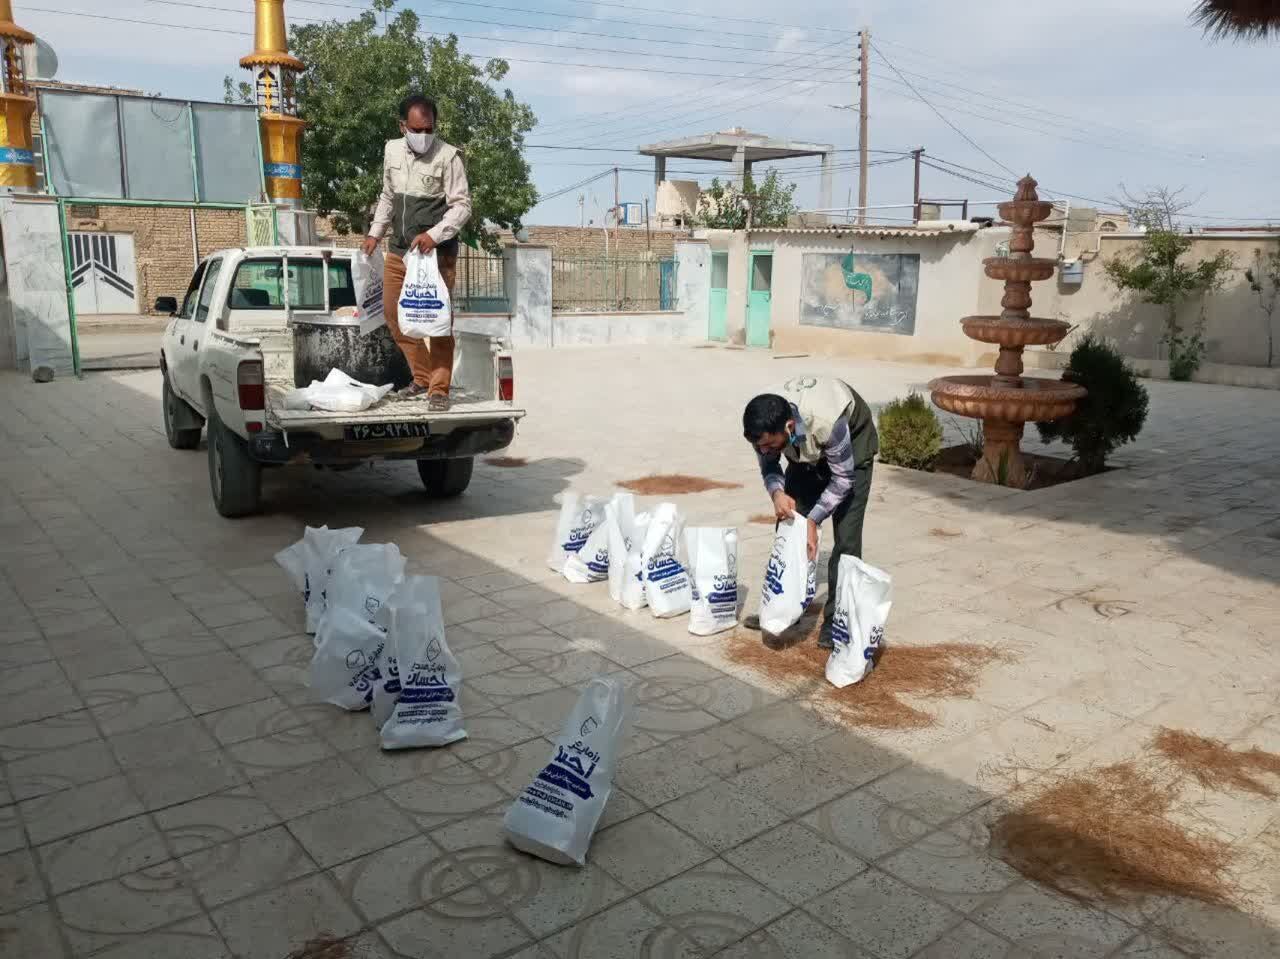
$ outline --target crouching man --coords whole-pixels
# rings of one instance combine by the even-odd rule
[[[744,436],[755,448],[764,482],[779,522],[800,513],[806,516],[810,560],[817,559],[819,526],[830,517],[834,535],[828,570],[828,592],[818,643],[821,648],[832,648],[831,630],[836,598],[840,556],[849,555],[861,558],[863,524],[870,493],[874,457],[878,450],[878,439],[870,406],[850,386],[835,378],[804,376],[789,380],[778,393],[759,394],[747,404],[743,417]]]

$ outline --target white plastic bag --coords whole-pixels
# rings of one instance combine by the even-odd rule
[[[404,257],[405,277],[398,305],[398,325],[402,335],[416,339],[424,339],[436,336],[449,336],[452,332],[452,317],[449,291],[439,272],[436,252],[433,248],[429,253],[410,252]]]
[[[620,602],[623,607],[632,610],[643,609],[647,604],[644,574],[643,549],[651,519],[651,513],[643,512],[634,517],[629,547],[626,552],[623,571]]]
[[[306,633],[316,633],[325,608],[326,590],[332,566],[339,551],[358,542],[364,531],[357,527],[330,530],[327,525],[318,528],[306,527],[301,540],[276,554],[275,559],[289,574],[302,595],[306,611]]]
[[[563,574],[569,557],[582,549],[593,531],[603,524],[605,501],[598,497],[582,495],[575,491],[569,490],[563,494],[554,540],[548,555],[548,564],[551,569]]]
[[[632,544],[635,525],[634,496],[629,493],[617,493],[605,506],[605,523],[608,541],[609,557],[608,579],[610,595],[615,602],[621,603],[626,563]]]
[[[397,657],[394,643],[388,630],[388,640],[382,656],[377,664],[380,675],[374,686],[371,702],[371,713],[375,727],[380,730],[390,717],[400,696],[401,688]]]
[[[567,581],[577,584],[583,584],[602,581],[609,576],[609,533],[607,521],[602,521],[592,531],[579,551],[567,555],[562,573]]]
[[[674,504],[662,503],[654,512],[646,532],[642,557],[646,601],[655,616],[665,618],[680,615],[689,611],[692,603],[692,588],[689,573],[681,555],[683,544],[682,538],[683,520]]]
[[[738,536],[736,528],[722,528],[692,527],[685,530],[685,548],[693,584],[692,604],[690,609],[689,632],[696,635],[711,635],[735,627],[738,622],[738,585],[737,580]]]
[[[438,581],[436,577],[413,576],[406,578],[389,601],[391,642],[394,646],[400,674],[400,692],[392,713],[381,729],[381,744],[384,749],[442,746],[466,738],[459,699],[462,677],[459,665],[446,643]]]
[[[837,595],[831,635],[835,647],[828,658],[825,670],[827,680],[839,689],[859,682],[874,668],[877,651],[883,640],[884,627],[892,605],[892,582],[889,574],[847,554],[839,559]]]
[[[759,617],[762,631],[774,635],[780,634],[797,622],[815,596],[817,588],[817,563],[809,561],[807,543],[807,519],[797,511],[794,518],[782,521],[778,527],[760,591],[761,596]]]
[[[504,819],[504,833],[516,848],[552,862],[565,865],[583,865],[591,839],[608,801],[626,713],[625,690],[620,680],[610,677],[595,677],[587,684],[559,734],[551,760],[510,807]]]
[[[285,395],[284,404],[287,409],[313,409],[334,412],[358,412],[368,409],[384,398],[393,389],[393,384],[376,386],[359,382],[340,370],[332,369],[323,381],[312,381],[308,387],[292,389]]]
[[[362,710],[370,706],[375,686],[381,678],[378,666],[387,642],[386,631],[348,609],[338,608],[327,611],[316,637],[317,646],[310,665],[308,686],[324,701],[350,711]]]
[[[360,250],[354,251],[351,262],[354,295],[356,300],[355,315],[359,321],[360,334],[366,336],[385,324],[383,300],[384,280],[384,260],[380,249],[376,249],[372,255],[367,256]]]
[[[403,577],[406,561],[395,544],[358,544],[342,549],[333,565],[326,596],[327,612],[339,607],[385,628],[388,624],[383,606]]]

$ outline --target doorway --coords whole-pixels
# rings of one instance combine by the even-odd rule
[[[138,314],[134,237],[130,234],[92,233],[69,232],[67,236],[71,262],[75,309],[77,315],[100,314]]]
[[[710,296],[708,340],[723,342],[727,340],[728,266],[728,252],[717,252],[712,254],[710,288]]]
[[[746,331],[746,346],[770,347],[770,328],[772,288],[772,251],[752,251],[750,255],[749,272],[749,283]]]

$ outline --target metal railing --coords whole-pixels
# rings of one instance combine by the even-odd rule
[[[644,256],[580,256],[553,256],[552,283],[552,310],[568,312],[646,312],[676,309],[676,261],[671,258],[661,259]]]
[[[464,246],[459,253],[454,284],[454,307],[457,312],[476,313],[509,313],[510,307],[506,287],[504,258],[492,256],[483,250],[474,250]]]

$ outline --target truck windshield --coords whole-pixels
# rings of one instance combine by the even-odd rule
[[[230,307],[234,310],[280,310],[285,308],[284,293],[287,286],[290,309],[304,311],[322,311],[325,305],[323,282],[327,281],[329,292],[329,306],[331,310],[357,305],[349,260],[336,258],[328,261],[327,276],[323,259],[289,259],[286,285],[282,258],[246,259],[238,266],[230,293]]]

